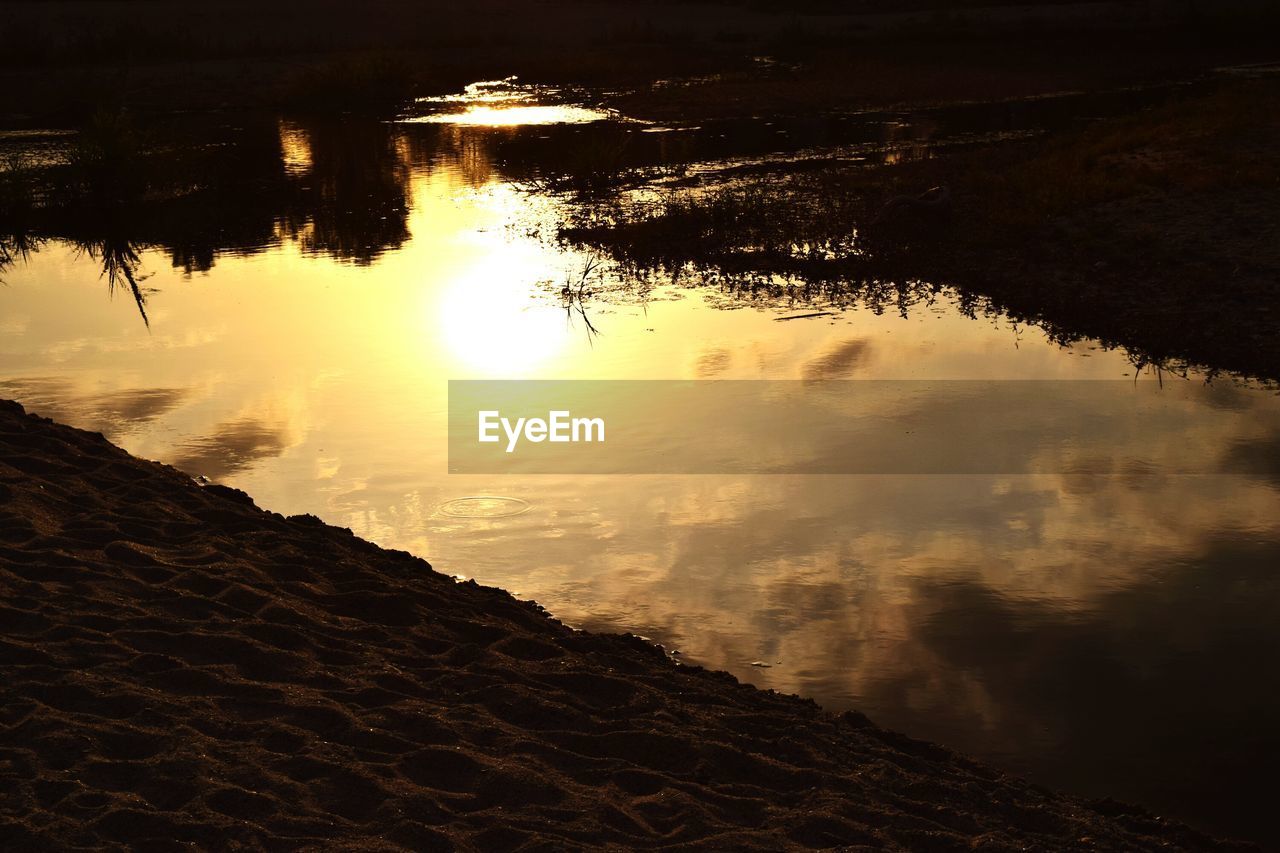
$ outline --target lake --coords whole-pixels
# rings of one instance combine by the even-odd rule
[[[311,513],[380,544],[424,555],[440,572],[506,588],[577,628],[641,633],[692,663],[724,669],[757,686],[809,696],[831,710],[857,708],[881,725],[942,743],[1038,781],[1084,795],[1123,799],[1219,831],[1261,838],[1280,693],[1273,663],[1280,648],[1280,402],[1273,391],[1226,378],[1154,371],[1089,341],[1061,347],[1039,329],[981,309],[945,286],[908,289],[892,304],[746,293],[697,276],[636,278],[554,238],[573,199],[539,190],[543,176],[590,134],[628,139],[627,158],[713,173],[758,158],[808,156],[833,150],[856,160],[928,155],[930,146],[1035,130],[1076,109],[1066,102],[984,105],[920,116],[861,115],[823,121],[739,120],[721,127],[655,128],[593,113],[589,106],[494,117],[530,93],[501,82],[471,90],[464,121],[430,119],[433,109],[398,123],[246,120],[216,130],[250,151],[272,192],[246,193],[234,208],[121,226],[109,241],[50,239],[0,273],[0,393],[41,414],[102,433],[131,452],[249,492],[260,506],[286,514]],[[1140,430],[1098,427],[1070,452],[1031,445],[1017,474],[467,475],[447,473],[448,379],[1094,381],[1159,404]],[[62,137],[29,133],[3,143],[54,157]],[[104,258],[125,262],[145,303],[145,322],[125,280],[104,275]],[[1090,109],[1126,109],[1136,94]],[[589,272],[587,296],[565,295]]]

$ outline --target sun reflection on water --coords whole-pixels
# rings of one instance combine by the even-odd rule
[[[1268,466],[1241,477],[1187,477],[1162,473],[1161,464],[1190,452],[1241,462],[1271,458],[1277,420],[1271,398],[1250,392],[1177,387],[1166,412],[1135,435],[1095,423],[1089,447],[1023,447],[1031,474],[1014,477],[598,477],[447,475],[448,378],[952,379],[959,378],[1116,379],[1133,370],[1122,354],[1058,348],[1041,331],[976,320],[946,297],[909,312],[815,312],[826,305],[751,303],[717,290],[660,290],[643,302],[607,299],[601,286],[589,305],[601,336],[585,335],[554,296],[585,267],[583,258],[536,239],[537,225],[560,204],[506,184],[488,142],[502,135],[467,129],[566,118],[584,107],[551,106],[554,96],[501,82],[435,102],[438,110],[464,110],[427,127],[280,124],[278,153],[290,190],[258,229],[277,238],[258,254],[218,249],[194,278],[160,248],[142,250],[154,330],[143,329],[132,306],[102,298],[99,266],[68,244],[52,244],[7,276],[0,330],[0,390],[39,411],[105,433],[132,451],[234,484],[278,512],[311,512],[384,544],[428,556],[439,570],[522,591],[581,627],[646,631],[695,661],[734,668],[762,686],[818,697],[831,708],[858,706],[876,719],[988,755],[1017,750],[1024,764],[1053,752],[1113,762],[1112,741],[1092,736],[1096,707],[1046,695],[1042,673],[1081,678],[1113,672],[1131,716],[1104,726],[1141,746],[1166,699],[1151,686],[1227,704],[1187,683],[1247,683],[1244,657],[1166,653],[1152,638],[1203,635],[1230,653],[1239,636],[1272,642],[1270,563],[1280,546],[1280,481]],[[1263,714],[1272,700],[1236,692],[1228,697]],[[690,419],[690,429],[724,431],[724,417]],[[1224,715],[1216,705],[1200,712],[1209,723]],[[807,437],[786,434],[772,453]]]
[[[608,113],[580,106],[566,105],[494,106],[473,106],[460,113],[446,113],[427,116],[416,120],[425,122],[476,126],[509,127],[530,125],[581,124],[605,120],[610,117]]]
[[[460,93],[420,99],[431,113],[405,118],[404,123],[427,123],[482,127],[511,127],[535,125],[582,124],[617,118],[610,112],[571,103],[566,95],[558,89],[520,84],[515,76],[501,80],[481,81],[470,84]]]
[[[429,335],[438,335],[449,357],[463,370],[494,378],[513,378],[533,375],[559,355],[566,342],[563,319],[530,300],[530,284],[520,277],[511,275],[510,267],[500,257],[495,262],[473,267],[441,289],[425,310],[424,325]]]

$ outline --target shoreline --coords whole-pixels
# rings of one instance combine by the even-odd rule
[[[0,843],[9,848],[110,846],[150,841],[276,848],[342,842],[378,849],[789,849],[836,845],[897,849],[1250,849],[1111,801],[1087,802],[1012,777],[936,745],[880,729],[857,712],[829,715],[811,701],[756,689],[725,673],[679,664],[639,637],[578,632],[501,590],[445,577],[411,554],[381,548],[310,516],[285,517],[260,509],[242,491],[200,485],[176,469],[134,458],[99,435],[63,426],[0,400],[0,653],[8,662],[0,724],[0,778],[12,793],[0,824]]]
[[[1199,89],[1170,90],[1146,109],[1028,138],[946,147],[890,164],[815,158],[798,167],[785,161],[701,184],[689,180],[657,204],[619,192],[587,199],[558,236],[567,243],[601,251],[638,276],[689,269],[721,275],[729,286],[750,290],[763,279],[781,293],[796,293],[816,307],[884,297],[883,281],[908,298],[917,282],[954,287],[980,312],[1000,313],[1041,328],[1060,345],[1088,339],[1128,351],[1137,370],[1149,365],[1179,374],[1194,370],[1272,383],[1280,380],[1280,358],[1270,320],[1278,306],[1276,234],[1280,233],[1280,208],[1273,197],[1280,163],[1274,152],[1280,125],[1260,106],[1280,100],[1276,77],[1207,80]],[[915,198],[931,188],[947,187],[948,199],[939,216],[918,213],[880,222],[892,199]]]
[[[368,33],[349,44],[308,40],[278,45],[247,43],[230,17],[212,23],[235,30],[198,45],[173,46],[175,27],[188,31],[211,24],[178,16],[136,36],[149,47],[145,59],[102,50],[100,37],[77,49],[70,41],[47,55],[18,56],[0,65],[0,77],[12,97],[0,115],[0,130],[82,126],[100,109],[124,108],[152,122],[197,114],[294,113],[304,116],[393,116],[417,97],[451,95],[473,82],[508,77],[568,91],[635,120],[692,124],[721,119],[919,109],[967,103],[1014,101],[1063,92],[1094,92],[1182,82],[1224,67],[1273,64],[1277,56],[1266,34],[1273,18],[1225,18],[1202,27],[1167,19],[1080,31],[1059,20],[1057,27],[940,29],[927,21],[883,29],[865,28],[852,17],[756,9],[741,32],[723,32],[708,3],[693,17],[656,11],[645,21],[606,5],[598,18],[582,19],[574,2],[552,2],[541,11],[547,17],[519,22],[520,36],[507,42],[475,39],[470,12],[449,22],[460,31],[423,40],[395,32]],[[24,13],[33,28],[62,28],[55,15],[36,7]],[[77,26],[89,31],[104,25],[90,6]],[[147,4],[120,0],[118,5],[146,12]],[[251,6],[255,20],[265,10]]]

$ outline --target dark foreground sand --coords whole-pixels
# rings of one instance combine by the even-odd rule
[[[829,716],[811,702],[756,690],[724,674],[678,665],[640,639],[575,632],[501,591],[449,580],[407,553],[386,551],[309,517],[286,518],[260,510],[238,491],[199,485],[173,469],[133,458],[99,437],[24,414],[18,405],[0,402],[0,850],[135,847],[415,849],[543,850],[663,848],[763,850],[840,845],[917,850],[1208,849],[1224,847],[1194,831],[1113,803],[1090,804],[1030,785],[930,744],[877,729],[859,715]]]

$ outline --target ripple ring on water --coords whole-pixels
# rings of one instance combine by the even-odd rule
[[[520,515],[532,509],[532,503],[519,498],[490,495],[479,495],[459,498],[447,501],[440,505],[440,512],[450,517],[483,519],[504,518]]]

